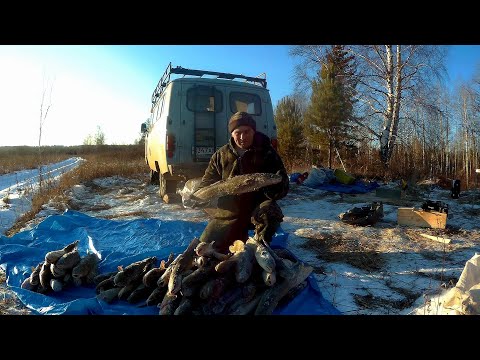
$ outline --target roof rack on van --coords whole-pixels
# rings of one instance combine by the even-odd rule
[[[170,62],[161,78],[156,87],[152,95],[151,102],[153,107],[166,87],[170,81],[171,74],[189,75],[201,77],[205,75],[210,75],[215,76],[219,79],[227,79],[231,80],[238,79],[243,79],[247,82],[251,82],[255,84],[259,84],[265,88],[267,87],[266,74],[262,73],[266,78],[254,77],[247,76],[240,74],[236,74],[216,72],[210,71],[189,69],[178,66],[173,69]]]

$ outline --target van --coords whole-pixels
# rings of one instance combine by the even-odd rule
[[[202,176],[214,152],[229,141],[228,120],[236,111],[246,111],[256,120],[257,129],[270,137],[273,147],[277,147],[277,134],[271,100],[265,77],[252,77],[236,74],[172,67],[170,62],[152,94],[151,114],[148,123],[142,123],[141,130],[145,137],[145,160],[150,169],[152,183],[158,183],[160,196],[175,193],[178,183],[193,178]]]

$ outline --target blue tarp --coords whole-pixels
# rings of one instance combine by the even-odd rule
[[[337,182],[335,183],[310,186],[309,187],[328,191],[344,193],[352,194],[365,193],[372,191],[380,186],[377,182],[365,183],[360,180],[356,180],[353,184],[349,185],[343,184]],[[307,185],[304,183],[305,186],[309,186]]]
[[[100,255],[99,274],[117,270],[118,265],[126,266],[134,262],[152,256],[157,256],[156,266],[172,252],[176,255],[184,250],[194,237],[199,237],[207,223],[199,223],[177,220],[140,219],[136,220],[110,220],[91,217],[79,212],[69,210],[61,215],[54,215],[47,218],[31,230],[21,232],[10,238],[0,235],[0,265],[5,269],[7,276],[7,284],[18,296],[22,303],[39,314],[59,314],[150,315],[159,314],[156,306],[142,307],[123,301],[117,301],[111,304],[97,300],[94,286],[69,287],[58,293],[51,292],[46,295],[22,289],[20,285],[38,263],[43,261],[46,253],[53,250],[57,250],[74,241],[79,240],[78,249],[82,257],[91,252],[95,252]],[[298,314],[305,315],[336,315],[341,313],[323,297],[314,278],[311,274],[308,279],[308,286],[288,304],[275,310],[273,314],[288,315]],[[288,234],[279,230],[272,243],[272,247],[286,247]]]

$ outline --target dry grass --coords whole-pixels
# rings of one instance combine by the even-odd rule
[[[368,272],[377,271],[381,269],[385,263],[385,261],[380,253],[374,248],[375,244],[366,245],[357,240],[344,238],[341,233],[331,233],[327,234],[323,234],[321,239],[309,239],[301,246],[307,249],[316,251],[318,258],[330,262],[345,262],[357,268],[362,269]]]
[[[6,279],[6,275],[4,271],[0,268],[0,315],[26,315],[32,313],[29,309],[22,305],[14,293],[10,292],[4,292],[5,285]]]
[[[61,146],[45,147],[41,147],[40,152],[38,147],[18,146],[11,146],[9,147],[0,147],[0,175],[22,170],[38,168],[41,165],[58,162],[73,156],[72,154],[76,152],[70,148]]]
[[[418,275],[433,279],[439,281],[444,284],[448,287],[454,287],[458,281],[459,277],[454,275],[446,275],[445,273],[441,272],[435,272],[431,273],[431,272],[428,273],[420,271],[416,271]]]
[[[142,211],[131,211],[133,212],[119,213],[103,216],[104,218],[109,219],[121,218],[128,217],[144,217],[148,216],[148,212]]]
[[[411,307],[416,300],[420,296],[421,295],[417,294],[397,300],[391,299],[386,299],[381,297],[377,297],[370,294],[364,295],[354,294],[353,297],[355,302],[360,309],[374,309],[376,308],[402,310]],[[393,310],[392,313],[396,313]]]
[[[41,210],[42,206],[52,200],[60,202],[67,203],[65,191],[71,188],[75,185],[90,182],[94,179],[118,175],[116,176],[139,178],[145,179],[149,171],[144,159],[144,149],[143,145],[126,145],[118,146],[114,145],[110,146],[90,146],[74,147],[62,154],[54,154],[58,157],[64,156],[63,159],[73,156],[79,156],[87,160],[75,169],[62,176],[58,182],[44,182],[38,193],[34,194],[32,198],[32,209],[19,218],[16,222],[5,234],[10,237],[16,233]],[[31,164],[31,156],[35,155],[36,148],[30,148],[32,153],[22,153],[22,155],[16,157],[17,166],[21,167],[25,158],[25,164]],[[27,168],[26,165],[22,168]]]
[[[381,297],[375,296],[369,292],[368,288],[363,289],[368,293],[366,295],[354,294],[353,298],[355,302],[360,309],[367,309],[371,310],[377,308],[387,309],[387,314],[389,309],[391,309],[391,313],[394,314],[403,309],[411,307],[414,303],[422,294],[421,292],[393,286],[389,283],[386,283],[386,285],[398,294],[404,297],[401,299],[388,299]]]

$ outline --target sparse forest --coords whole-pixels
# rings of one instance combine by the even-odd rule
[[[420,179],[444,177],[448,179],[460,179],[464,189],[475,187],[480,151],[480,72],[470,81],[452,86],[447,85],[448,74],[445,69],[446,46],[408,45],[302,45],[290,47],[290,55],[300,60],[295,71],[296,93],[279,100],[275,110],[275,120],[278,128],[279,149],[290,171],[306,171],[313,165],[335,168],[344,166],[348,172],[359,176],[416,181]]]

